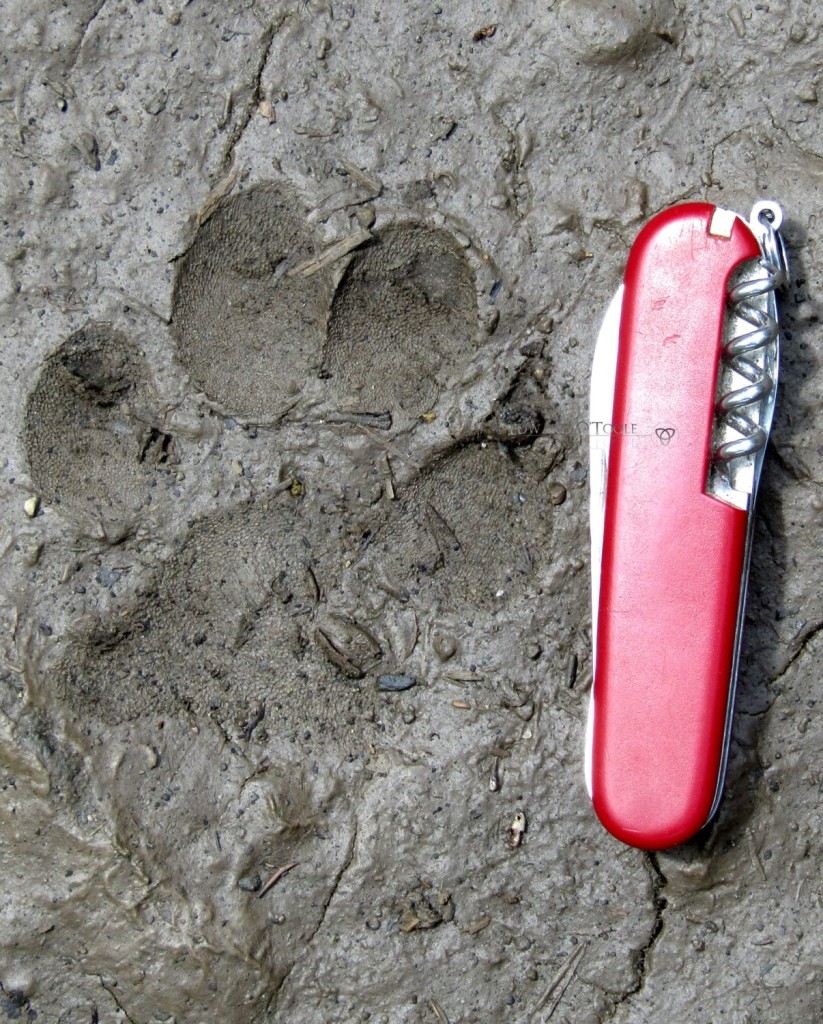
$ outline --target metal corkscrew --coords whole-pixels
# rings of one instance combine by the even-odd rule
[[[779,349],[777,291],[787,283],[788,267],[780,229],[784,215],[777,203],[757,202],[749,219],[706,203],[688,203],[661,212],[644,227],[630,251],[624,282],[609,307],[595,350],[589,415],[593,423],[611,425],[606,436],[591,436],[591,508],[594,677],[587,732],[586,776],[595,809],[603,824],[621,841],[651,850],[686,841],[713,817],[722,795],[744,618],[755,498],[775,406]]]
[[[770,201],[760,201],[753,207],[749,220],[749,226],[761,246],[761,257],[743,267],[728,291],[728,313],[722,350],[722,362],[718,382],[717,419],[713,440],[713,467],[726,474],[732,489],[751,493],[757,468],[754,463],[758,454],[765,450],[775,402],[779,356],[779,327],[776,292],[787,285],[788,266],[784,243],[780,233],[783,217],[781,207]]]

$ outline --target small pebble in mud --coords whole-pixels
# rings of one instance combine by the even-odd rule
[[[276,113],[274,105],[267,99],[262,99],[258,105],[258,113],[271,124],[276,123]]]
[[[553,482],[548,489],[548,498],[550,503],[554,506],[559,506],[565,501],[567,494],[565,486],[558,482]]]
[[[255,872],[242,877],[238,881],[238,887],[243,890],[249,892],[257,892],[260,888],[262,884],[261,876]]]
[[[417,681],[415,677],[407,675],[398,675],[389,674],[378,677],[378,690],[388,692],[398,692],[407,690],[416,685]]]
[[[373,206],[367,205],[358,208],[355,213],[358,224],[363,228],[368,230],[374,225],[376,218],[376,212]]]
[[[790,28],[789,35],[792,42],[799,43],[805,39],[807,34],[807,27],[801,22],[794,22]]]
[[[524,704],[513,709],[516,716],[525,722],[530,721],[534,714],[535,706],[530,700]]]
[[[24,504],[24,511],[29,518],[34,518],[37,514],[40,508],[40,499],[37,495],[26,500]]]
[[[121,574],[112,570],[105,566],[101,566],[96,575],[96,579],[99,584],[107,588],[111,588],[119,581]]]
[[[433,647],[437,656],[441,661],[445,662],[454,656],[457,650],[457,642],[453,637],[443,634],[437,634],[433,640]]]
[[[587,479],[588,471],[586,466],[579,462],[575,462],[569,472],[569,478],[575,483],[582,486]]]
[[[143,107],[146,112],[153,116],[159,115],[165,108],[168,101],[168,95],[164,90],[160,90],[155,94],[144,102]]]
[[[516,813],[509,828],[508,841],[509,846],[514,849],[520,846],[527,828],[526,815],[521,811]]]

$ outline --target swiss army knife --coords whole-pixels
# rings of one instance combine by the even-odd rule
[[[609,307],[596,344],[590,393],[591,515],[594,676],[587,731],[586,778],[595,811],[609,832],[627,844],[654,851],[686,841],[712,819],[721,797],[727,759],[750,556],[753,508],[774,408],[778,371],[779,337],[776,291],[787,283],[787,259],[780,229],[784,214],[775,202],[756,203],[749,219],[706,203],[686,203],[658,213],[641,231],[630,251],[624,281]]]

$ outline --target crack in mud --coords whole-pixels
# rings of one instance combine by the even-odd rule
[[[111,987],[107,985],[102,976],[97,976],[102,988],[106,991],[117,1007],[120,1012],[124,1015],[125,1020],[129,1022],[129,1024],[136,1024],[135,1020],[129,1014],[125,1008],[120,1002]]]
[[[323,926],[328,910],[338,890],[344,876],[351,865],[354,857],[358,833],[358,824],[355,818],[353,830],[344,862],[335,877],[330,891],[322,907],[319,920],[305,940],[304,947],[304,955]],[[287,980],[299,962],[296,958],[279,981],[269,1000],[266,1013],[270,1014],[277,1011],[279,998]]]
[[[809,149],[793,136],[779,118],[775,116],[774,112],[768,104],[764,104],[765,108],[768,114],[771,125],[774,130],[779,133],[792,145],[800,152],[809,157],[817,161],[823,161],[823,153]]]
[[[642,991],[645,985],[649,970],[649,956],[663,931],[664,927],[664,911],[669,903],[663,893],[668,881],[661,869],[656,854],[648,851],[643,857],[652,882],[652,897],[654,909],[654,919],[647,939],[643,947],[632,954],[634,963],[635,979],[631,987],[621,994],[601,1024],[614,1020],[621,1005]]]
[[[67,77],[74,69],[87,36],[92,24],[98,18],[108,0],[99,0],[89,17],[85,21],[78,41],[72,50],[69,56],[65,73]]]
[[[755,130],[757,124],[746,123],[745,125],[739,126],[720,138],[712,145],[709,157],[708,175],[710,185],[715,183],[714,173],[717,151],[737,135],[744,135]]]
[[[771,681],[771,685],[774,686],[780,682],[799,659],[804,655],[809,644],[823,631],[823,621],[812,626],[800,643],[800,645],[780,674]]]
[[[285,21],[285,13],[278,21],[270,23],[266,28],[262,38],[261,56],[254,70],[251,86],[250,97],[240,120],[231,131],[223,158],[223,168],[229,167],[232,162],[234,149],[242,137],[252,118],[262,98],[261,85],[262,77],[272,48],[275,35]]]
[[[782,449],[775,444],[770,447],[770,451],[783,471],[799,483],[807,482],[819,485],[820,481],[813,479],[807,466],[792,461],[785,456]]]
[[[344,861],[335,878],[330,892],[326,899],[322,908],[319,921],[307,938],[305,944],[308,949],[323,925],[329,908],[336,894],[344,876],[353,861],[358,833],[358,826],[357,819],[355,819],[348,850]]]

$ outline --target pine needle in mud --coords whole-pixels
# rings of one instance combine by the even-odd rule
[[[297,862],[293,862],[278,868],[274,873],[264,884],[258,894],[258,899],[263,897],[283,876],[297,866]]]

